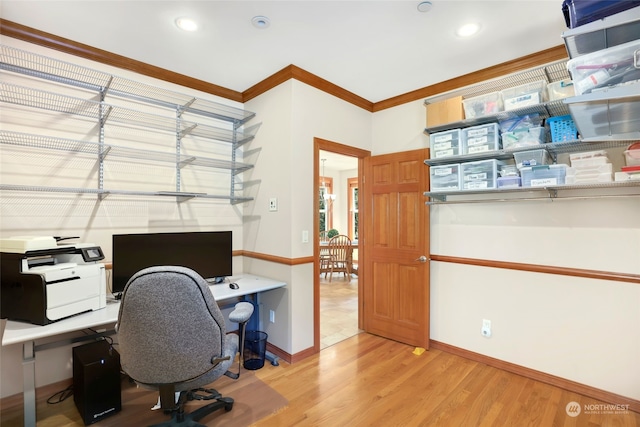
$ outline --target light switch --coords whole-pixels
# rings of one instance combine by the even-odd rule
[[[303,230],[302,233],[302,243],[308,243],[309,241],[309,234],[308,230]]]

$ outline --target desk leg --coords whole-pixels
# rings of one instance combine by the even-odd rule
[[[24,426],[27,427],[36,426],[36,408],[35,385],[35,355],[34,342],[30,341],[23,344],[23,388],[24,410]]]

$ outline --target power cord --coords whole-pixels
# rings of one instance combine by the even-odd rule
[[[50,397],[47,399],[47,403],[50,404],[58,404],[62,402],[68,398],[73,395],[73,385],[71,384],[65,389],[55,393]]]

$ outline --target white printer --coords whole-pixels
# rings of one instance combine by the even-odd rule
[[[105,258],[101,248],[93,244],[83,244],[63,243],[64,238],[32,236],[19,236],[0,240],[0,314],[2,318],[44,325],[81,313],[106,307],[106,281],[104,264],[97,262]]]

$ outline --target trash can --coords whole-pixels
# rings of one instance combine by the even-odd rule
[[[268,337],[267,333],[260,331],[246,331],[244,342],[244,368],[250,370],[256,370],[262,368],[264,365],[266,351],[267,337]]]

